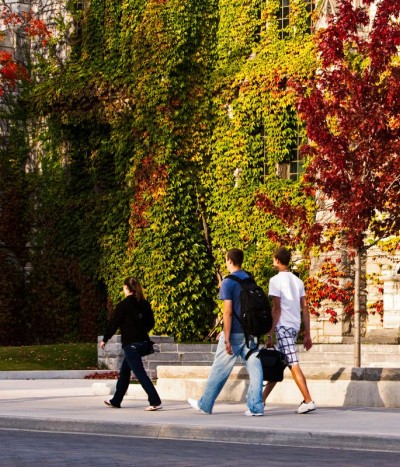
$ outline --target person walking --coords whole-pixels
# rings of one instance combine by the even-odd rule
[[[299,364],[296,346],[296,340],[300,327],[302,314],[304,325],[304,349],[309,350],[312,346],[312,342],[310,334],[310,322],[304,286],[303,282],[295,275],[288,270],[291,257],[290,251],[285,248],[278,248],[273,255],[273,266],[279,273],[271,278],[269,284],[269,294],[272,298],[272,313],[273,319],[272,330],[275,330],[278,349],[286,355],[288,365],[292,374],[293,378],[303,397],[303,399],[297,411],[301,415],[316,410],[316,406],[310,395],[304,375]],[[263,402],[266,402],[267,398],[275,386],[277,382],[267,382],[263,392]],[[267,346],[271,347],[273,342],[271,333],[267,339]]]
[[[103,401],[107,406],[113,408],[119,408],[129,386],[131,370],[133,372],[147,394],[150,405],[144,409],[147,411],[153,411],[162,409],[161,400],[152,382],[146,372],[143,365],[142,356],[148,355],[148,346],[150,341],[148,332],[154,325],[154,319],[150,304],[143,296],[142,288],[139,282],[134,277],[129,277],[124,280],[123,290],[125,297],[116,307],[103,338],[100,347],[104,349],[108,340],[114,335],[118,328],[121,330],[121,339],[124,356],[121,366],[114,396],[108,401]]]
[[[239,283],[232,279],[226,277],[221,284],[219,297],[223,302],[223,330],[220,335],[215,357],[203,395],[198,401],[189,397],[188,402],[190,406],[204,414],[211,414],[216,399],[223,388],[239,356],[245,358],[250,349],[258,348],[256,344],[252,338],[247,347],[243,330],[239,320],[240,314],[240,297],[241,287]],[[255,352],[245,361],[250,380],[247,395],[247,405],[249,410],[245,411],[246,416],[263,416],[262,389],[262,365]],[[242,268],[244,256],[243,251],[239,249],[230,249],[226,254],[226,266],[229,272],[242,280],[250,276]]]

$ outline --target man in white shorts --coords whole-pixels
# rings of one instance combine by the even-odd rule
[[[290,252],[284,248],[278,248],[273,255],[273,264],[278,274],[271,278],[269,284],[269,294],[272,298],[273,303],[272,310],[273,322],[272,329],[275,329],[278,349],[286,355],[288,364],[294,380],[303,396],[303,401],[300,405],[297,411],[300,415],[316,410],[316,406],[310,395],[304,375],[299,365],[296,346],[296,340],[300,327],[302,314],[304,325],[304,349],[309,350],[312,346],[312,342],[310,334],[310,321],[303,282],[296,276],[288,270],[291,257]],[[275,382],[267,382],[263,392],[263,403],[277,383]],[[272,335],[269,335],[267,343],[269,347],[273,345]]]

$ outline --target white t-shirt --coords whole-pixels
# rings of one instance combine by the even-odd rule
[[[293,273],[286,271],[279,273],[270,279],[269,284],[269,295],[273,297],[280,297],[281,315],[276,327],[281,326],[294,328],[298,332],[300,328],[301,316],[300,298],[305,296],[304,283],[296,276]]]

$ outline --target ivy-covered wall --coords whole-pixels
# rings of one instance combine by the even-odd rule
[[[208,170],[208,183],[211,188],[208,203],[214,248],[218,264],[222,264],[224,252],[233,246],[242,248],[246,254],[246,267],[254,272],[259,281],[265,286],[271,274],[271,253],[274,246],[265,233],[272,228],[279,231],[276,219],[261,212],[256,205],[257,194],[267,192],[272,199],[284,199],[295,204],[306,202],[298,189],[298,182],[279,177],[278,165],[288,161],[299,133],[304,134],[295,113],[296,97],[290,86],[291,81],[300,81],[313,73],[315,64],[311,37],[308,24],[307,2],[300,0],[291,1],[290,23],[286,30],[279,29],[277,20],[280,4],[279,0],[264,1],[220,2],[219,42],[217,46],[218,58],[213,77],[215,116],[212,157]]]
[[[0,119],[1,123],[0,140],[0,343],[17,344],[27,339],[29,330],[27,324],[28,320],[27,309],[25,305],[26,288],[24,278],[24,267],[29,259],[28,250],[26,246],[29,241],[29,234],[32,223],[32,193],[34,188],[29,177],[23,169],[29,156],[29,149],[26,135],[27,131],[23,114],[15,104],[15,99],[2,98],[0,104]]]
[[[297,119],[294,111],[295,97],[289,84],[292,78],[299,80],[313,72],[314,61],[305,0],[291,0],[290,24],[283,40],[277,21],[279,0],[91,0],[82,11],[76,9],[77,2],[66,3],[71,16],[58,17],[59,34],[35,68],[38,80],[26,97],[30,125],[29,133],[35,164],[34,224],[30,227],[32,268],[28,279],[25,299],[32,341],[89,340],[101,332],[108,312],[121,297],[122,280],[131,273],[140,279],[156,314],[156,333],[173,335],[177,340],[203,340],[215,321],[218,278],[227,248],[237,247],[245,249],[246,266],[264,286],[272,273],[270,255],[274,246],[264,233],[277,221],[256,208],[257,194],[266,190],[273,197],[303,202],[295,182],[278,178],[276,165],[287,160],[297,137]],[[68,57],[59,57],[57,44],[62,39],[68,41]]]

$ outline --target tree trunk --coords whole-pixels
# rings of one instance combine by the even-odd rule
[[[361,364],[361,334],[360,317],[360,313],[361,273],[361,252],[359,248],[356,252],[355,261],[355,270],[354,293],[354,367],[360,368]]]

